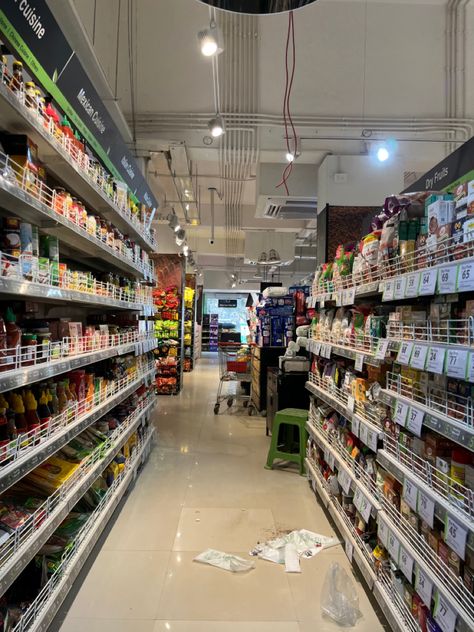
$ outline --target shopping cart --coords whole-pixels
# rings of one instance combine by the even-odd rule
[[[229,408],[236,402],[242,402],[247,409],[250,416],[252,414],[251,393],[251,371],[250,367],[251,363],[250,347],[247,345],[242,345],[238,343],[219,343],[218,350],[219,366],[220,378],[216,401],[214,408],[214,414],[218,414],[221,402],[227,399],[227,405]],[[237,383],[234,392],[224,388],[224,384],[233,383]],[[245,384],[248,384],[248,390],[246,393]]]

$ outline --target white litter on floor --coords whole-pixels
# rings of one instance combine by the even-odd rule
[[[238,556],[212,549],[207,549],[194,558],[194,561],[211,565],[232,572],[246,572],[256,567],[253,561],[247,560]]]

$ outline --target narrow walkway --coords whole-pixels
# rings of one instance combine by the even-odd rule
[[[247,556],[253,545],[281,530],[305,528],[328,535],[334,534],[305,479],[290,471],[268,471],[263,468],[268,447],[263,418],[236,413],[228,414],[224,404],[218,417],[213,415],[213,407],[218,378],[217,365],[208,359],[201,359],[195,371],[185,377],[185,390],[176,398],[160,397],[156,421],[158,440],[149,460],[91,568],[61,628],[61,632],[275,632],[333,632],[341,628],[322,616],[319,605],[319,594],[328,566],[335,559],[349,571],[350,565],[341,546],[322,552],[313,559],[303,561],[301,575],[288,575],[281,566],[257,560],[257,568],[247,574],[236,575],[192,561],[196,554],[207,548],[214,548]],[[379,632],[383,629],[362,587],[358,584],[360,604],[364,617],[353,630],[360,632]]]

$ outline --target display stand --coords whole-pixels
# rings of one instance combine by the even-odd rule
[[[189,372],[193,370],[195,362],[194,349],[195,351],[195,330],[196,308],[197,295],[196,288],[196,276],[192,274],[186,274],[185,283],[186,283],[184,297],[185,298],[184,305],[185,309],[184,326],[184,372]]]

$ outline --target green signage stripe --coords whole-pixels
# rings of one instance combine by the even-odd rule
[[[9,21],[2,10],[0,8],[0,30],[10,42],[44,88],[54,99],[74,126],[78,129],[85,139],[88,144],[92,147],[98,156],[114,177],[123,182],[122,177],[109,158],[106,152],[102,146],[84,123],[75,110],[65,98],[62,93],[27,46],[24,41]],[[138,199],[130,190],[130,192],[135,203],[139,203]]]

